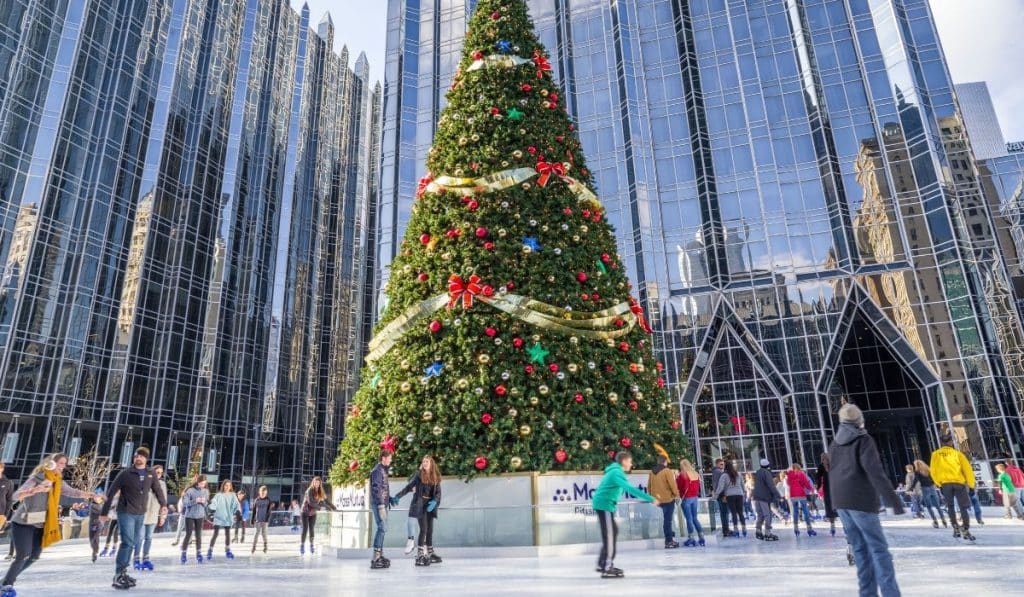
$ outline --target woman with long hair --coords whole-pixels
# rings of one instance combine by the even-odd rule
[[[191,483],[182,494],[179,506],[179,515],[184,521],[184,540],[181,544],[181,563],[185,564],[187,560],[187,549],[194,533],[196,544],[196,559],[199,564],[203,563],[202,548],[202,530],[206,515],[206,508],[209,501],[209,492],[207,488],[207,480],[204,474],[194,475]]]
[[[814,489],[808,477],[799,463],[793,463],[786,477],[789,493],[795,535],[799,536],[800,532],[799,527],[800,515],[803,514],[806,525],[808,536],[817,536],[816,532],[812,526],[812,520],[808,505],[808,495],[813,495]]]
[[[680,472],[676,480],[678,489],[682,500],[682,507],[687,529],[687,540],[682,544],[686,547],[702,546],[706,545],[703,529],[698,516],[698,510],[701,484],[700,477],[692,463],[686,459],[681,459],[680,466]],[[695,530],[699,540],[693,540]]]
[[[62,540],[59,519],[61,507],[75,504],[77,500],[92,500],[95,493],[72,488],[62,477],[69,458],[62,453],[54,453],[43,460],[13,495],[13,500],[20,503],[11,518],[11,541],[15,549],[15,557],[0,585],[0,596],[7,597],[16,595],[13,586],[19,574],[39,558],[43,549]]]
[[[831,494],[828,482],[828,478],[830,466],[830,459],[828,453],[822,453],[820,457],[819,465],[815,476],[818,490],[823,497],[825,512],[825,519],[830,523],[830,534],[835,537],[835,521],[838,515],[832,504]]]
[[[939,523],[935,513],[937,511],[942,523],[943,527],[949,528],[939,500],[939,493],[931,476],[931,472],[928,464],[920,460],[915,460],[913,464],[914,470],[914,474],[912,482],[912,487],[920,489],[921,495],[921,504],[928,512],[932,519],[933,528],[939,528]]]
[[[416,566],[425,566],[441,563],[442,559],[433,552],[432,542],[434,521],[437,517],[437,512],[441,499],[441,475],[433,458],[426,455],[422,460],[419,468],[413,479],[395,496],[397,500],[411,492],[413,497],[410,507],[410,515],[416,515],[419,527],[418,546],[419,552],[416,562]]]
[[[317,513],[324,508],[334,511],[334,507],[328,499],[322,480],[319,476],[314,476],[305,492],[302,503],[301,512],[302,533],[300,543],[300,554],[304,554],[307,534],[309,539],[310,553],[315,554],[314,536]]]
[[[746,524],[746,519],[743,512],[744,481],[731,461],[726,461],[724,473],[719,479],[713,498],[725,502],[732,516],[733,530],[729,535],[739,538],[740,534],[735,528],[741,528],[742,536],[747,537]]]
[[[231,542],[231,528],[234,523],[235,514],[240,511],[240,506],[231,481],[226,480],[221,483],[219,492],[211,499],[209,508],[213,513],[213,533],[207,553],[207,559],[212,561],[214,547],[220,531],[224,531],[225,557],[230,560],[235,558],[230,548]]]

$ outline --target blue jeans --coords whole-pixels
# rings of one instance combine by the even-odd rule
[[[695,529],[699,536],[703,539],[703,529],[698,517],[698,512],[699,498],[696,497],[684,498],[683,505],[683,513],[686,521],[688,537],[692,537]]]
[[[900,593],[896,578],[892,559],[885,536],[882,530],[878,514],[845,509],[839,509],[838,513],[843,525],[845,534],[853,552],[856,563],[860,597],[876,597],[880,592],[883,597],[899,597]]]
[[[673,517],[675,510],[675,500],[659,505],[663,515],[663,534],[666,545],[674,539],[673,524]]]
[[[982,523],[982,508],[978,497],[976,492],[970,496],[970,501],[975,517],[976,521],[980,524]]]
[[[139,529],[134,550],[134,559],[139,560],[141,551],[142,559],[148,560],[152,541],[155,524],[146,525],[144,524]]]
[[[122,512],[118,512],[118,525],[120,532],[120,545],[118,549],[116,560],[116,567],[117,573],[126,572],[129,568],[136,545],[143,526],[144,518],[144,514],[130,514]]]
[[[386,506],[382,505],[372,506],[372,511],[376,528],[373,545],[374,550],[382,550],[387,529],[388,510]]]
[[[934,486],[922,487],[922,503],[925,508],[927,508],[929,514],[933,520],[937,520],[935,511],[938,511],[939,517],[945,520],[945,517],[941,508],[937,489]]]
[[[791,498],[793,524],[795,529],[799,529],[799,519],[802,511],[805,522],[808,529],[812,529],[812,519],[806,498]]]

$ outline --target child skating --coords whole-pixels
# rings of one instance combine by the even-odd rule
[[[96,562],[99,552],[99,542],[103,527],[100,517],[102,512],[102,507],[105,497],[102,490],[98,490],[91,503],[89,509],[89,540],[91,548],[91,556],[92,562]]]
[[[180,515],[185,521],[185,532],[184,539],[181,544],[181,563],[185,564],[187,560],[187,549],[194,533],[196,545],[196,559],[198,563],[203,564],[202,545],[202,531],[206,516],[206,508],[209,501],[209,493],[207,487],[207,481],[204,475],[195,476],[191,485],[183,494],[180,501]]]
[[[225,480],[221,485],[220,491],[211,499],[209,508],[213,513],[213,533],[207,553],[207,559],[212,561],[214,548],[220,531],[224,531],[225,557],[230,560],[235,558],[230,548],[231,540],[231,528],[233,524],[235,515],[241,509],[231,481]]]
[[[629,452],[623,451],[617,454],[614,462],[606,467],[602,480],[592,498],[592,504],[599,521],[602,543],[597,570],[603,578],[623,578],[624,572],[614,566],[614,558],[616,554],[617,526],[615,515],[621,495],[626,492],[640,500],[660,506],[653,497],[638,488],[631,486],[626,475],[633,467],[632,457]]]
[[[271,515],[271,504],[268,494],[268,488],[264,485],[259,488],[258,496],[253,501],[251,507],[251,516],[250,523],[254,530],[254,538],[252,546],[252,554],[256,552],[257,547],[261,534],[263,539],[263,553],[267,553],[267,529]]]

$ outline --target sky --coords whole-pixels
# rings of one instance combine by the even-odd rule
[[[930,0],[954,82],[987,81],[1006,141],[1024,140],[1024,70],[1013,57],[1021,52],[1020,35],[1024,28],[1024,0]],[[325,11],[330,11],[334,20],[338,45],[347,44],[353,60],[363,50],[371,63],[371,79],[382,79],[386,39],[386,11],[388,0],[307,0],[311,11],[311,20],[317,24]],[[292,0],[293,5],[300,7],[303,0]]]

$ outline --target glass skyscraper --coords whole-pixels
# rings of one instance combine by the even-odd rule
[[[837,425],[836,412],[844,401],[860,404],[894,480],[914,458],[926,458],[947,425],[972,458],[983,461],[1022,453],[1022,332],[1017,253],[1007,254],[1015,224],[998,207],[1009,200],[1012,181],[999,179],[1004,198],[993,197],[970,146],[927,0],[532,0],[527,2],[561,84],[636,290],[657,325],[656,344],[701,466],[726,453],[749,471],[765,456],[779,469],[791,462],[816,463]],[[408,218],[440,110],[457,64],[472,0],[389,0],[378,243],[382,268],[393,258]]]
[[[149,445],[156,461],[182,473],[190,467],[237,481],[255,474],[275,492],[294,493],[310,475],[325,473],[340,439],[345,401],[360,359],[366,277],[359,266],[374,239],[364,229],[376,199],[376,107],[380,93],[371,88],[364,55],[350,68],[347,49],[336,55],[331,19],[312,24],[307,6],[297,13],[287,0],[155,0],[132,2],[89,0],[16,0],[0,4],[0,261],[4,264],[0,300],[0,430],[12,475],[34,465],[45,451],[96,449],[117,462],[136,445]]]

